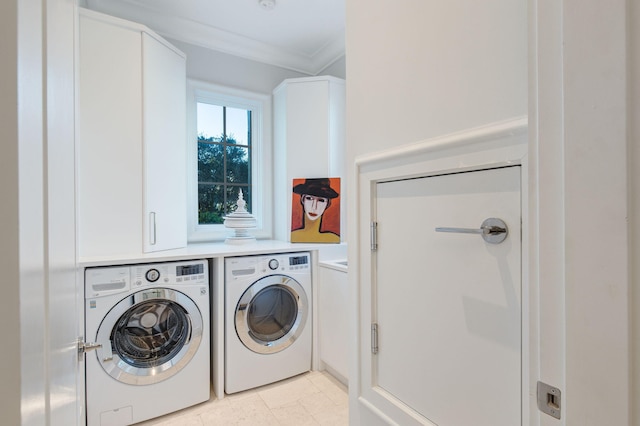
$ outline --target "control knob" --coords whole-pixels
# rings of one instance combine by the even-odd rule
[[[271,259],[270,261],[269,259],[268,265],[271,270],[275,270],[279,267],[279,263],[277,259]]]
[[[145,276],[148,282],[154,282],[156,281],[160,278],[160,274],[158,270],[156,269],[151,269],[147,271]]]

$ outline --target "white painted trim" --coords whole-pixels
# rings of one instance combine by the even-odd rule
[[[363,166],[386,162],[393,160],[403,159],[407,157],[411,158],[435,151],[468,146],[488,141],[494,141],[526,134],[527,130],[527,117],[523,116],[466,130],[461,131],[410,144],[405,145],[374,153],[361,156],[356,159],[356,165]]]
[[[252,194],[253,198],[252,203],[257,223],[256,228],[250,230],[251,234],[258,238],[265,239],[271,238],[273,234],[273,173],[271,168],[273,155],[272,128],[272,108],[270,95],[230,88],[196,80],[188,79],[187,84],[187,198],[188,206],[187,211],[188,239],[189,243],[198,242],[206,242],[223,240],[233,233],[222,225],[198,225],[197,213],[198,194],[197,187],[197,160],[194,160],[192,153],[197,152],[196,115],[196,101],[209,98],[218,102],[223,101],[226,105],[252,109],[253,132],[255,139],[252,143]]]
[[[280,49],[268,44],[246,37],[235,34],[191,20],[175,16],[169,16],[163,15],[149,8],[124,2],[110,2],[106,0],[95,0],[91,1],[93,8],[102,12],[118,16],[126,16],[153,29],[163,36],[194,45],[218,51],[240,57],[288,69],[310,75],[316,75],[345,54],[344,36],[338,37],[316,52],[311,55]]]
[[[275,95],[286,87],[292,84],[303,84],[313,82],[328,82],[332,84],[336,84],[340,85],[345,86],[345,80],[337,77],[326,75],[328,76],[316,76],[296,78],[289,78],[284,80],[277,86],[273,89],[272,93]]]
[[[566,389],[565,374],[566,357],[564,315],[564,269],[565,235],[563,205],[564,178],[563,169],[564,156],[563,141],[562,23],[560,17],[562,13],[562,3],[533,0],[529,2],[529,133],[529,194],[528,219],[530,242],[528,256],[529,283],[537,289],[535,305],[537,309],[531,309],[532,319],[536,321],[537,329],[530,331],[530,341],[538,345],[539,350],[531,355],[531,363],[537,367],[537,376],[531,375],[531,394],[535,395],[535,385],[539,380],[559,388],[563,393]],[[563,407],[560,421],[540,412],[535,404],[530,409],[530,426],[565,426],[567,413],[566,398],[561,400]]]
[[[225,395],[224,390],[224,377],[225,373],[224,360],[224,312],[225,308],[224,303],[224,290],[225,286],[224,277],[224,265],[225,261],[224,257],[216,257],[210,260],[211,267],[210,274],[212,281],[211,325],[212,362],[211,367],[212,383],[213,389],[217,399],[223,399]]]
[[[362,156],[355,159],[356,187],[355,196],[358,221],[356,253],[356,261],[351,263],[349,284],[353,290],[351,295],[354,314],[351,319],[355,322],[356,348],[352,347],[350,366],[352,370],[349,378],[351,398],[355,398],[360,406],[391,425],[394,420],[404,425],[422,424],[423,418],[414,413],[399,401],[394,404],[388,402],[389,396],[383,397],[384,390],[372,387],[362,372],[374,372],[368,349],[369,339],[368,329],[372,316],[370,285],[374,275],[375,262],[369,248],[369,225],[374,218],[373,203],[377,183],[387,181],[515,165],[521,166],[522,178],[521,186],[522,206],[522,374],[522,424],[532,424],[530,414],[536,411],[535,381],[538,374],[537,365],[531,362],[537,360],[538,344],[532,337],[538,335],[536,289],[529,280],[528,255],[532,249],[528,222],[529,176],[528,155],[528,117],[517,117],[512,119],[462,131]]]

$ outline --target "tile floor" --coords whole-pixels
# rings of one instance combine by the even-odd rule
[[[140,423],[137,426],[249,426],[315,426],[320,425],[335,426],[348,425],[348,403],[347,388],[328,373],[313,371],[266,386],[226,396],[221,400],[213,398],[209,401],[159,418]]]

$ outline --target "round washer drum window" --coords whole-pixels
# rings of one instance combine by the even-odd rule
[[[159,366],[172,359],[190,338],[191,325],[187,314],[181,306],[172,301],[162,300],[154,300],[140,303],[127,311],[120,319],[113,329],[111,337],[113,350],[117,353],[123,361],[135,367],[148,368]]]
[[[196,353],[202,339],[203,327],[202,315],[193,300],[183,293],[174,290],[162,288],[153,288],[140,291],[122,300],[109,311],[103,320],[97,332],[97,342],[103,346],[95,353],[104,371],[120,382],[136,385],[154,384],[172,377],[186,366]]]
[[[241,341],[248,349],[261,354],[267,354],[279,352],[292,345],[304,329],[309,308],[306,293],[297,281],[287,276],[273,275],[258,280],[245,291],[236,307],[236,332]]]

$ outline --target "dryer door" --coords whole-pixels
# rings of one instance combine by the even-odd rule
[[[188,296],[175,290],[160,288],[153,288],[137,292],[122,300],[110,310],[102,322],[97,333],[97,342],[102,344],[102,349],[97,351],[98,360],[106,372],[115,379],[124,383],[136,385],[144,385],[156,383],[167,379],[185,367],[195,354],[202,338],[203,326],[202,316],[197,306]]]
[[[238,337],[247,348],[257,353],[268,354],[279,352],[285,349],[295,342],[304,329],[309,311],[309,305],[307,296],[303,288],[297,281],[290,277],[282,275],[272,275],[261,279],[252,284],[243,294],[236,307],[235,316],[235,326]]]

